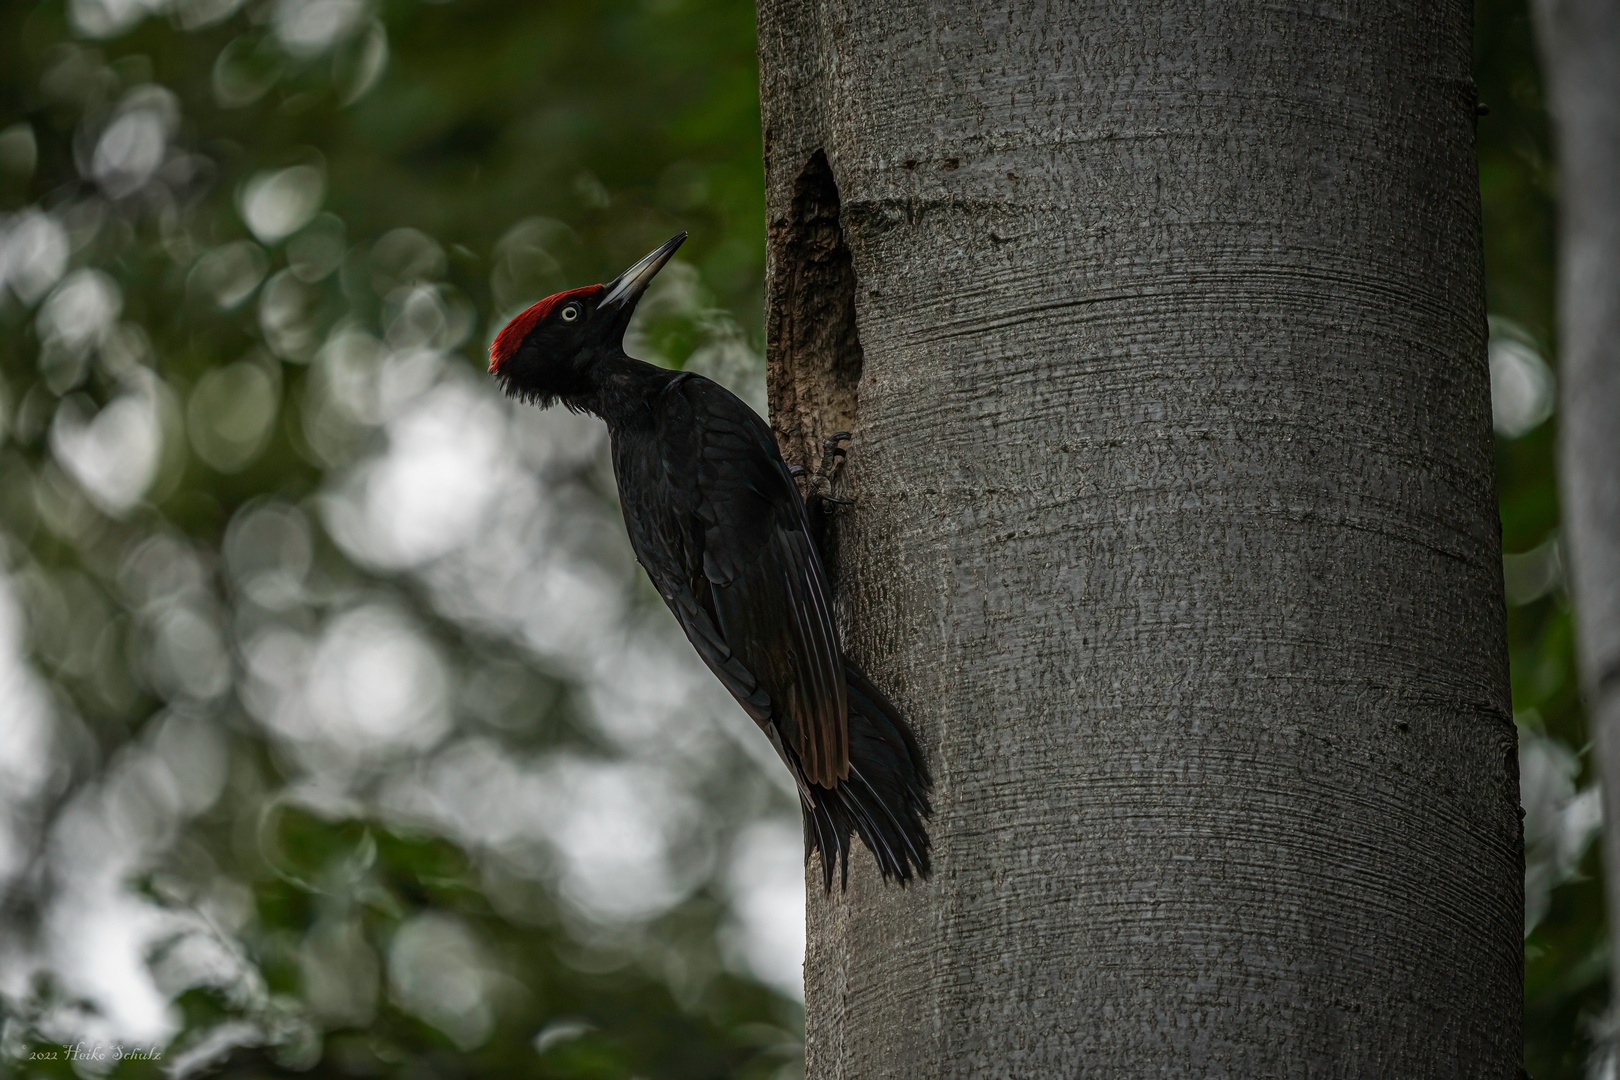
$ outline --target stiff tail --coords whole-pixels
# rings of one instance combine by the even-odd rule
[[[831,891],[836,866],[841,863],[843,884],[847,886],[851,834],[858,834],[875,856],[884,879],[895,878],[904,884],[915,875],[928,876],[930,843],[922,819],[932,813],[928,797],[931,781],[919,746],[895,708],[847,659],[844,664],[848,691],[850,768],[848,777],[832,789],[810,785],[816,802],[803,801],[807,861],[812,852],[820,852],[826,890]]]

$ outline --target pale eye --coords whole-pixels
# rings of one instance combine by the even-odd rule
[[[581,310],[577,304],[570,304],[561,311],[560,316],[561,320],[565,322],[572,322],[577,320],[580,316]]]

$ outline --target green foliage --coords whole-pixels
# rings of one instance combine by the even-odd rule
[[[23,856],[1,869],[5,1061],[24,1076],[154,1076],[178,1062],[227,1076],[767,1077],[797,1072],[803,1012],[740,964],[727,850],[752,819],[793,820],[794,803],[739,750],[684,682],[628,706],[684,719],[669,738],[707,741],[687,758],[642,741],[601,698],[604,679],[549,623],[640,646],[644,665],[687,652],[652,622],[588,430],[508,409],[482,375],[484,344],[508,315],[552,290],[609,277],[680,227],[694,236],[645,305],[642,354],[758,385],[763,208],[752,15],[747,3],[540,3],[295,0],[74,1],[0,6],[0,227],[0,250],[20,252],[0,289],[3,622],[15,614],[37,698],[30,716],[46,775],[0,803]],[[445,544],[383,553],[334,524],[391,456],[431,450],[435,408],[498,435],[484,464],[528,509],[512,526],[504,488]],[[57,1039],[110,1048],[97,991],[63,956],[106,912],[63,913],[100,864],[100,897],[131,902],[124,918],[157,923],[135,944],[169,1003],[159,1061],[67,1059]],[[627,844],[666,873],[604,914],[572,860],[570,800],[595,786],[621,803],[654,793]],[[463,767],[453,798],[504,782],[528,812],[490,803],[469,819],[388,799],[451,762]],[[588,581],[596,592],[504,611],[502,583],[566,557],[560,582]],[[458,506],[454,489],[415,520],[429,537]],[[410,484],[382,501],[384,517],[417,495]],[[478,569],[485,548],[502,546],[503,567]]]
[[[316,940],[364,990],[341,1001],[348,1013],[322,1035],[297,1025],[297,1014],[272,1003],[260,1019],[286,1026],[274,1050],[240,1049],[217,1063],[219,1076],[299,1075],[383,1076],[409,1069],[415,1075],[561,1078],[643,1076],[765,1078],[800,1054],[797,1011],[746,981],[721,972],[712,950],[722,905],[709,898],[698,899],[648,929],[654,937],[683,947],[682,963],[705,962],[716,969],[708,978],[675,980],[633,950],[586,950],[573,943],[542,909],[519,920],[494,908],[467,854],[441,838],[388,831],[368,821],[333,821],[293,811],[275,822],[275,847],[287,857],[252,883],[258,918],[243,943],[274,993],[313,994],[309,957],[295,956],[297,942]],[[450,1011],[461,947],[483,955],[476,976],[492,984],[493,1019]],[[205,1030],[242,1011],[218,988],[196,988],[179,998],[190,1028]],[[391,964],[392,993],[379,986],[380,957],[399,950],[405,940],[427,941],[429,967]],[[397,1004],[417,1002],[420,989],[445,1008],[436,1026]],[[161,1062],[129,1061],[112,1069],[114,1078],[161,1077]],[[72,1075],[65,1062],[35,1071],[39,1076]],[[412,977],[428,979],[426,988],[410,988]]]

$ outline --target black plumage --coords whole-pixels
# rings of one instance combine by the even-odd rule
[[[610,283],[568,291],[541,301],[514,319],[491,346],[491,369],[509,393],[545,406],[555,402],[602,417],[612,436],[614,468],[627,529],[638,559],[703,660],[766,734],[796,779],[804,815],[807,856],[820,851],[826,888],[840,863],[847,882],[850,837],[858,834],[876,857],[883,876],[905,881],[929,871],[929,843],[922,819],[929,814],[929,777],[919,746],[894,707],[841,653],[825,570],[798,490],[765,422],[725,388],[699,375],[662,369],[629,357],[622,350],[623,331],[645,286],[685,238],[683,232]]]

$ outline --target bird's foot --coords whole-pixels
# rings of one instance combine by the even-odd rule
[[[851,432],[839,431],[822,440],[822,459],[817,472],[818,478],[825,480],[830,491],[834,473],[848,452],[839,444],[852,438]]]
[[[822,458],[812,480],[810,499],[815,500],[821,512],[830,515],[839,507],[851,505],[853,500],[834,497],[835,479],[847,452],[840,444],[852,438],[851,432],[839,431],[822,440]]]
[[[851,439],[851,432],[839,431],[822,440],[822,454],[820,463],[813,472],[804,465],[795,464],[787,466],[790,476],[796,481],[802,482],[805,503],[813,518],[819,521],[835,512],[840,507],[852,505],[854,500],[834,496],[835,478],[847,453],[840,444]]]

